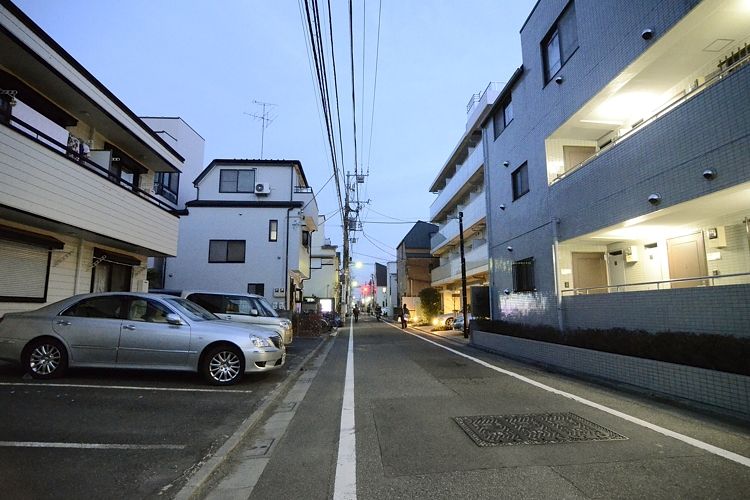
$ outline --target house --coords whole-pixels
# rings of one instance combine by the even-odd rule
[[[10,1],[0,0],[0,183],[0,312],[27,310],[77,294],[95,291],[144,291],[148,289],[146,267],[147,257],[176,255],[179,220],[171,205],[151,194],[154,178],[163,173],[178,174],[184,159],[176,150],[155,133],[109,90]]]
[[[462,287],[461,242],[460,225],[463,224],[464,255],[466,274],[466,286],[487,285],[489,281],[489,258],[486,234],[486,209],[484,145],[482,138],[482,125],[499,94],[500,84],[492,81],[481,94],[474,94],[467,105],[467,129],[431,184],[429,190],[437,195],[430,208],[430,218],[432,223],[438,226],[438,232],[431,237],[430,253],[439,259],[439,266],[431,271],[431,285],[440,291],[444,314],[462,310],[461,295]]]
[[[386,294],[385,298],[386,304],[383,309],[385,315],[387,310],[387,315],[391,317],[395,317],[396,308],[400,307],[399,301],[398,274],[398,265],[397,261],[391,261],[386,264],[387,268],[387,277]]]
[[[193,181],[198,198],[187,202],[180,218],[180,234],[176,258],[167,260],[165,287],[172,289],[202,289],[216,291],[256,293],[264,296],[278,309],[298,310],[302,300],[303,283],[311,277],[311,234],[317,230],[318,211],[316,202],[299,160],[215,159]]]
[[[325,236],[325,229],[326,219],[324,215],[318,215],[318,228],[312,235],[311,259],[310,268],[310,278],[303,283],[303,300],[312,300],[322,312],[341,311],[340,263],[341,257],[336,245],[331,245],[331,240]]]
[[[438,229],[436,225],[422,221],[417,221],[402,240],[397,247],[397,272],[398,292],[397,303],[400,307],[404,297],[417,297],[420,291],[431,286],[431,271],[436,267],[438,260],[430,254],[431,239]]]
[[[503,89],[483,127],[487,152],[486,167],[493,318],[513,322],[550,325],[563,329],[612,328],[746,335],[750,317],[750,170],[747,163],[750,156],[750,10],[744,1],[728,0],[669,2],[600,2],[596,0],[540,0],[521,30],[523,64]]]

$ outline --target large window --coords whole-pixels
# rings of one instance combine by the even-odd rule
[[[209,245],[209,263],[245,263],[245,240],[210,240]]]
[[[578,47],[576,15],[574,3],[570,2],[542,41],[541,45],[544,69],[545,84],[550,81],[553,77],[563,66]]]
[[[50,252],[48,248],[25,243],[0,239],[0,290],[0,302],[42,302],[46,301],[48,279],[50,264]]]
[[[276,242],[278,239],[278,220],[269,220],[269,226],[268,241],[271,242]]]
[[[510,97],[508,97],[493,117],[493,128],[494,138],[496,139],[510,123],[513,119],[513,112],[512,101]]]
[[[173,172],[157,172],[154,181],[154,189],[157,194],[174,203],[176,203],[178,198],[179,184],[179,173]]]
[[[223,193],[253,193],[255,185],[255,170],[220,169],[220,187],[219,191]]]
[[[512,178],[513,196],[514,200],[518,199],[529,191],[528,172],[528,167],[527,163],[524,163],[511,174]]]
[[[513,284],[513,292],[531,292],[536,290],[534,279],[534,257],[516,261],[512,264]]]

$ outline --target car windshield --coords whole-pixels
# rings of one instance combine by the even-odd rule
[[[259,307],[259,311],[262,315],[272,317],[278,317],[278,315],[264,296],[257,299],[257,303]]]
[[[183,298],[173,298],[165,298],[164,300],[190,319],[194,321],[216,320],[220,319],[217,316],[195,303]]]

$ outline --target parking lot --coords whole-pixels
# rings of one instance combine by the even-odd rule
[[[179,372],[81,369],[70,371],[64,379],[41,381],[30,379],[17,367],[0,362],[0,480],[8,498],[37,498],[110,497],[135,498],[169,496],[177,491],[191,472],[224,443],[246,417],[292,373],[300,369],[300,363],[322,340],[299,338],[289,347],[286,367],[264,374],[247,374],[239,384],[228,387],[208,386],[198,374]]]

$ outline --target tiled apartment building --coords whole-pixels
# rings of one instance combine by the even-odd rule
[[[750,321],[750,69],[750,3],[743,0],[662,1],[540,0],[521,29],[523,63],[501,92],[483,129],[486,152],[487,209],[493,318],[517,322],[552,325],[563,329],[619,327],[655,331],[670,330],[745,335]]]

